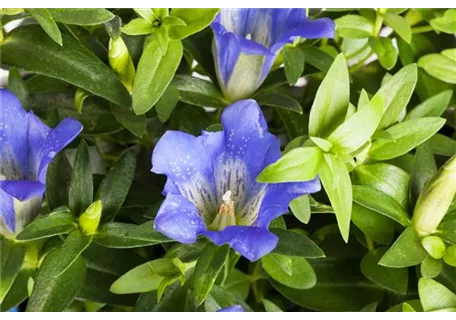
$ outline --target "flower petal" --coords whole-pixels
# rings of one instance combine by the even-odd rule
[[[16,222],[13,197],[4,191],[0,187],[0,223],[0,227],[5,227],[9,229],[9,231],[13,233],[15,230],[15,220]],[[0,232],[3,234],[7,233],[6,230],[1,230],[4,228],[0,228]]]
[[[28,170],[27,166],[28,150],[27,138],[28,122],[28,117],[19,100],[13,93],[5,89],[0,89],[0,160],[0,175],[7,179],[23,179],[26,175]]]
[[[158,142],[154,150],[152,157],[152,172],[166,175],[178,189],[181,194],[195,205],[205,221],[209,223],[211,222],[216,212],[217,202],[216,202],[213,178],[212,160],[209,153],[203,145],[202,138],[197,138],[193,136],[182,132],[174,131],[167,131]],[[165,192],[169,192],[171,186],[171,182],[169,182]]]
[[[37,173],[37,180],[44,183],[46,178],[47,167],[57,153],[60,151],[77,137],[83,128],[80,122],[74,119],[66,118],[60,122],[58,126],[50,131],[43,143],[36,159],[39,164]],[[38,134],[36,130],[32,130],[29,135],[30,140],[36,139],[36,134]],[[34,121],[40,121],[38,118]],[[30,148],[33,148],[32,144]]]
[[[255,223],[255,225],[263,228],[267,228],[272,220],[281,215],[287,212],[290,201],[302,195],[313,193],[320,191],[321,187],[320,181],[317,176],[315,179],[304,182],[294,182],[286,183],[268,184],[267,188],[267,192],[263,200],[259,213],[258,218]]]
[[[154,224],[154,228],[168,237],[182,243],[194,243],[196,240],[198,235],[206,229],[205,225],[199,214],[197,209],[194,204],[189,201],[182,196],[169,193],[158,211]]]
[[[239,305],[234,305],[229,307],[228,307],[217,310],[217,312],[244,312],[243,308]]]
[[[266,229],[252,226],[230,226],[220,231],[206,231],[202,233],[212,240],[217,245],[221,245],[227,242],[237,252],[251,261],[254,262],[273,250],[276,246],[278,241],[277,237]]]
[[[45,189],[45,185],[42,183],[37,181],[17,180],[5,180],[0,182],[0,188],[7,193],[20,201],[24,201],[29,199],[33,197],[42,197],[44,193]]]

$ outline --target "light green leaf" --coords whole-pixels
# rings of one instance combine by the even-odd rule
[[[262,299],[263,305],[265,309],[266,312],[283,312],[277,305],[270,301],[266,299]]]
[[[154,27],[149,23],[143,19],[139,18],[137,18],[132,20],[127,24],[120,28],[120,30],[124,33],[131,36],[136,35],[144,35],[154,33],[156,28]]]
[[[349,103],[349,77],[347,65],[343,54],[339,54],[334,61],[320,86],[318,90],[313,104],[311,108],[309,122],[309,135],[317,137],[326,137],[337,127],[341,124],[344,119]]]
[[[456,154],[456,140],[452,139],[452,138],[442,134],[437,133],[428,140],[427,143],[430,147],[432,151],[432,153],[439,155],[441,155],[450,157]]]
[[[418,66],[424,69],[427,73],[433,77],[445,82],[452,84],[456,84],[456,60],[450,59],[449,57],[442,54],[433,53],[421,57],[418,61]]]
[[[443,15],[440,17],[435,18],[430,21],[431,26],[438,31],[440,31],[446,33],[452,34],[456,33],[456,9],[451,8],[445,11]]]
[[[265,183],[294,182],[311,180],[315,178],[318,172],[323,159],[321,150],[317,147],[302,147],[300,148],[296,148],[290,151],[277,161],[264,169],[257,177],[257,182]]]
[[[415,107],[406,115],[405,120],[416,119],[414,118],[433,117],[440,117],[449,105],[453,92],[452,90],[445,90],[429,98],[421,103]]]
[[[335,20],[336,27],[335,30],[338,35],[344,38],[365,38],[370,36],[373,32],[373,23],[368,19],[359,15],[355,15],[349,14]]]
[[[382,244],[390,244],[393,239],[395,227],[395,222],[389,218],[375,211],[369,209],[356,203],[353,203],[352,214],[351,219],[354,224],[364,233],[372,240]]]
[[[186,25],[185,21],[175,16],[167,16],[162,19],[162,25],[165,26],[186,26]]]
[[[132,94],[133,104],[133,109],[136,114],[144,114],[155,105],[170,83],[180,63],[183,52],[183,48],[180,41],[169,41],[165,56],[161,53],[160,44],[153,35],[146,40],[146,42],[143,53],[138,64],[137,71]]]
[[[352,204],[352,186],[348,170],[343,160],[338,157],[331,155],[324,154],[324,160],[320,168],[320,178],[333,208],[335,212],[341,234],[346,243],[348,242]]]
[[[421,265],[420,269],[422,276],[428,278],[434,278],[438,276],[441,273],[443,264],[441,259],[439,260],[433,258],[429,256],[421,263]]]
[[[391,13],[387,13],[384,17],[385,23],[390,27],[403,39],[408,43],[410,43],[412,38],[412,33],[411,28],[406,19],[403,17],[397,14]]]
[[[203,9],[182,9],[180,8],[171,10],[170,16],[176,17],[180,19],[185,22],[185,26],[183,25],[173,25],[168,27],[168,33],[171,39],[182,39],[202,30],[210,24],[214,19],[216,15],[219,11],[219,9],[209,9],[211,8]]]
[[[149,24],[152,25],[158,18],[154,12],[153,9],[149,8],[134,8],[133,10]]]
[[[386,37],[369,37],[369,44],[372,49],[377,56],[382,67],[388,70],[390,70],[396,65],[398,54],[392,40]]]
[[[432,311],[449,308],[456,308],[456,295],[447,288],[441,284],[431,279],[427,278],[421,278],[418,283],[418,291],[422,306],[425,312]]]
[[[26,12],[30,14],[34,18],[35,18],[46,33],[57,43],[62,47],[62,37],[59,29],[53,18],[47,9],[41,8],[34,9],[25,9]]]
[[[386,130],[387,133],[391,134],[393,140],[384,140],[378,139],[374,141],[370,150],[369,151],[369,156],[377,160],[386,160],[395,158],[405,154],[421,144],[435,134],[445,123],[445,119],[436,117],[428,117],[426,118],[421,118],[409,120],[398,124]]]
[[[293,214],[297,219],[303,223],[307,224],[310,220],[311,216],[311,210],[310,206],[309,197],[308,195],[303,195],[299,197],[292,200],[289,205],[291,210]]]
[[[67,24],[86,26],[89,26],[101,24],[111,20],[116,16],[107,9],[97,8],[88,8],[84,9],[78,8],[49,8],[48,11],[53,17],[55,21],[60,22]]]
[[[420,238],[416,232],[412,227],[407,227],[402,233],[399,237],[390,248],[383,256],[379,262],[379,264],[386,267],[397,268],[403,268],[413,266],[418,264],[422,262],[428,255],[424,248],[422,247]]]
[[[74,98],[74,103],[76,111],[80,114],[82,113],[83,107],[83,106],[85,99],[91,95],[90,93],[80,88],[78,88],[75,93]]]
[[[0,303],[3,301],[9,291],[15,280],[22,266],[25,254],[26,249],[25,245],[20,243],[16,243],[8,239],[2,237],[0,241],[0,246],[1,252],[0,259],[1,257],[0,274]]]

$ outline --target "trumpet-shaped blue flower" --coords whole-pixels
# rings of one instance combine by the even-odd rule
[[[213,44],[213,51],[218,79],[225,96],[232,101],[236,101],[248,97],[256,91],[266,78],[281,48],[288,43],[292,43],[299,37],[312,39],[319,38],[332,38],[334,33],[334,22],[328,18],[312,20],[307,20],[306,9],[222,9],[211,25],[216,39]]]
[[[244,312],[243,308],[239,305],[234,305],[229,307],[228,307],[217,310],[217,312]]]
[[[164,174],[168,177],[163,193],[166,197],[155,219],[155,229],[169,237],[182,243],[194,243],[199,235],[205,235],[217,245],[227,243],[240,254],[252,261],[257,260],[275,248],[278,238],[268,230],[269,222],[286,212],[290,201],[295,197],[320,190],[320,183],[317,178],[311,181],[295,183],[263,184],[255,182],[257,175],[268,165],[278,160],[281,156],[279,139],[267,131],[267,125],[260,108],[254,100],[241,100],[226,108],[221,118],[224,131],[217,132],[203,132],[201,136],[196,137],[182,132],[172,131],[166,132],[156,145],[152,158],[152,172]]]
[[[65,119],[54,129],[49,128],[31,112],[26,112],[22,107],[21,103],[15,95],[8,90],[0,89],[0,202],[0,230],[4,233],[17,233],[33,219],[39,211],[45,189],[45,183],[47,168],[53,157],[77,136],[82,129],[82,125],[74,119]]]

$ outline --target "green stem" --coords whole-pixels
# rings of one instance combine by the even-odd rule
[[[371,239],[366,235],[365,236],[366,244],[369,251],[370,252],[374,251],[375,250],[375,246],[373,240]]]
[[[434,31],[433,27],[430,25],[426,25],[428,26],[415,27],[411,29],[413,34],[423,33],[427,32]]]
[[[374,37],[377,36],[381,29],[383,22],[383,15],[382,15],[378,13],[376,15],[375,24],[373,30],[373,34],[372,34]]]

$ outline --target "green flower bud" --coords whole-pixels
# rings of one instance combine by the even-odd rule
[[[422,245],[432,258],[436,259],[440,259],[443,257],[446,247],[442,239],[436,236],[429,236],[422,239]]]
[[[131,57],[125,44],[122,38],[118,37],[117,39],[110,38],[109,45],[109,62],[112,68],[115,72],[124,86],[125,86],[130,93],[132,90],[135,77],[135,69]]]
[[[443,258],[445,262],[446,263],[451,266],[456,267],[456,245],[454,245],[449,247],[448,247],[445,252]]]
[[[446,163],[445,163],[439,171],[425,187],[423,191],[420,195],[416,204],[412,220],[412,224],[419,233],[423,235],[427,235],[432,233],[436,230],[449,208],[456,193],[456,156],[454,156]]]
[[[79,224],[80,228],[85,235],[89,236],[95,234],[99,224],[101,218],[102,208],[102,204],[101,200],[96,200],[98,201],[93,202],[79,218]]]

